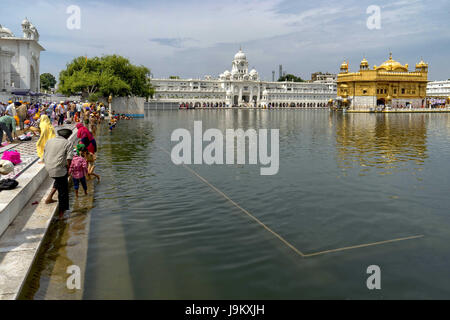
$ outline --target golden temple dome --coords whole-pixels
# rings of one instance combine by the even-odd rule
[[[344,69],[348,69],[348,63],[349,62],[345,61],[341,64],[341,67],[339,68]]]
[[[364,57],[360,64],[360,71],[369,70],[369,64],[365,57]]]
[[[402,71],[407,72],[408,70],[408,65],[405,65],[405,66],[398,62],[394,60],[393,61],[392,54],[391,52],[390,55],[389,60],[386,61],[381,65],[379,67],[375,67],[376,70],[385,69],[383,70],[390,71]]]
[[[421,61],[417,64],[416,65],[416,69],[427,68],[428,68],[428,64],[423,61],[423,59],[421,59]]]

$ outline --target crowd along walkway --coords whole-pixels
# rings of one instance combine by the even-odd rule
[[[18,150],[21,154],[22,163],[16,166],[14,171],[8,175],[0,178],[15,178],[19,183],[18,187],[13,190],[0,192],[0,300],[16,299],[27,276],[46,234],[57,208],[57,203],[45,205],[45,199],[51,189],[53,181],[48,175],[43,164],[39,163],[35,145],[37,138],[31,141],[8,145],[0,150],[0,157],[6,150]],[[76,128],[70,139],[72,143],[76,143]],[[64,127],[74,129],[73,125]]]

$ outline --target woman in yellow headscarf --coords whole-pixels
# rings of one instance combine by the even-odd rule
[[[48,140],[53,138],[56,137],[55,131],[53,126],[52,125],[48,116],[46,115],[42,115],[40,119],[40,125],[39,123],[40,131],[40,137],[36,145],[37,149],[37,153],[41,160],[43,159],[44,149],[45,145]]]

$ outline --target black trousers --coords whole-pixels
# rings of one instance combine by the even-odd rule
[[[60,114],[62,115],[59,115],[58,124],[60,126],[64,124],[64,114]]]
[[[54,188],[58,191],[58,198],[59,210],[61,211],[65,211],[69,210],[69,192],[68,179],[68,175],[66,174],[65,176],[61,177],[52,177],[55,181],[53,187]]]
[[[0,123],[0,144],[2,143],[3,139],[3,131],[6,132],[7,136],[11,143],[12,141],[13,143],[13,139],[10,128],[8,128],[8,126],[3,123]]]

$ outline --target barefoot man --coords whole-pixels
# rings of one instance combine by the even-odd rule
[[[72,135],[72,130],[68,129],[60,129],[58,132],[58,136],[52,139],[48,140],[45,146],[43,159],[46,169],[51,177],[55,180],[52,190],[45,202],[47,204],[54,203],[53,196],[57,190],[58,191],[59,213],[59,219],[63,217],[65,211],[69,209],[68,171],[73,155],[73,151],[72,144],[67,139]]]

